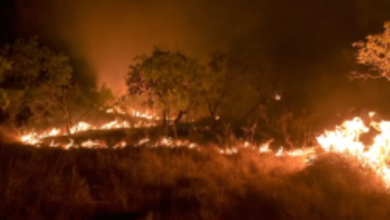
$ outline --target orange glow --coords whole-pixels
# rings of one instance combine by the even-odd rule
[[[331,131],[326,131],[321,135],[317,137],[318,145],[326,152],[338,153],[357,158],[365,167],[369,167],[375,171],[384,180],[386,184],[390,185],[390,170],[386,162],[390,159],[390,121],[372,122],[367,126],[360,118],[357,117],[351,120],[346,121],[340,126],[336,126],[335,130]],[[273,152],[269,147],[273,139],[263,144],[256,145],[247,141],[223,149],[219,149],[219,153],[229,155],[239,153],[241,149],[255,150],[259,153],[265,153],[272,154],[277,157],[299,157],[312,159],[317,157],[315,148],[314,147],[291,150],[286,150],[281,146],[277,151]],[[122,121],[115,120],[100,126],[91,125],[85,122],[80,122],[71,128],[71,134],[76,134],[80,132],[92,130],[106,130],[123,128],[155,126],[154,117],[150,112],[142,113],[133,111],[135,116],[144,119],[148,119],[147,122],[140,121],[132,126],[126,121]],[[138,141],[134,146],[163,147],[182,147],[201,150],[196,144],[184,139],[173,139],[170,137],[166,137],[153,141],[147,137]],[[107,146],[104,142],[96,140],[88,140],[75,145],[74,139],[70,139],[68,144],[63,144],[57,143],[53,140],[47,145],[51,147],[61,147],[65,149],[84,147],[85,148],[106,148],[110,147],[117,149],[126,147],[127,143],[123,140],[113,146]],[[28,133],[20,137],[21,141],[26,144],[38,147],[43,144],[45,138],[66,135],[60,128],[53,128],[40,133],[34,132]],[[371,129],[375,129],[378,133],[373,139],[373,143],[367,147],[360,139],[361,135],[368,133]],[[374,117],[375,113],[370,112],[369,116]]]
[[[128,121],[120,121],[116,120],[108,122],[100,126],[93,125],[86,122],[81,121],[75,125],[70,128],[70,133],[73,135],[82,132],[93,130],[106,130],[126,128],[136,127],[134,128],[143,127],[147,127],[156,126],[155,120],[158,120],[153,116],[155,115],[148,112],[143,113],[137,112],[132,116],[141,119],[149,119],[146,121],[142,121],[140,120],[136,123],[132,127]],[[46,131],[40,132],[40,133],[33,131],[21,136],[20,139],[23,143],[30,145],[38,145],[42,144],[43,139],[50,137],[63,136],[67,136],[66,131],[59,128],[53,128]],[[92,147],[92,146],[96,147],[97,143],[93,144],[89,142],[81,146],[86,147]],[[71,145],[70,143],[63,147],[67,149],[73,146],[73,142]],[[60,145],[56,143],[51,143],[50,146],[53,147],[57,147]],[[119,108],[114,111],[123,113]],[[110,110],[110,109],[105,112],[111,113],[115,110]]]
[[[385,121],[379,122],[371,122],[369,127],[365,125],[360,118],[354,118],[353,120],[344,122],[341,126],[337,126],[334,131],[327,131],[322,135],[317,138],[320,145],[326,152],[331,152],[340,153],[357,158],[363,165],[371,167],[377,174],[381,176],[388,185],[390,184],[390,171],[386,162],[389,158],[390,154],[390,122]],[[374,143],[366,147],[360,140],[361,135],[370,131],[370,127],[377,130],[379,133],[374,138]],[[371,112],[369,115],[373,115]]]

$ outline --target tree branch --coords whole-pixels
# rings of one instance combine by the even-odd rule
[[[375,75],[368,73],[360,73],[355,71],[348,74],[348,79],[351,80],[361,79],[365,81],[365,80],[370,79],[376,79],[385,78],[389,80],[390,82],[390,76],[386,75],[388,74],[379,75]]]

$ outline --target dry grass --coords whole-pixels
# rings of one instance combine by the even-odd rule
[[[358,164],[333,155],[322,157],[307,168],[302,158],[276,158],[271,155],[260,155],[250,150],[231,156],[220,155],[210,147],[197,151],[185,149],[153,148],[128,148],[120,150],[76,150],[64,151],[57,149],[36,149],[19,146],[0,146],[0,219],[89,219],[100,214],[127,211],[153,211],[156,219],[317,219],[390,219],[390,197],[376,176],[359,168]]]

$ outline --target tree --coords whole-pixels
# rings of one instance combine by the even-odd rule
[[[238,54],[233,52],[224,53],[220,51],[217,51],[210,54],[210,59],[205,68],[204,74],[201,78],[200,83],[201,93],[204,100],[207,106],[208,111],[212,121],[212,125],[214,126],[217,115],[216,116],[217,111],[221,105],[229,99],[229,95],[233,94],[236,88],[240,88],[239,84],[244,80],[247,75],[247,68],[244,63],[240,58],[239,60]]]
[[[360,73],[354,72],[350,74],[350,79],[363,78],[363,79],[370,78],[385,78],[390,81],[390,22],[385,22],[384,27],[384,32],[380,34],[372,35],[368,35],[365,42],[361,41],[354,43],[353,46],[359,48],[356,55],[357,61],[360,64],[366,65],[371,67],[371,70],[374,70],[376,72],[366,73]]]
[[[201,72],[200,66],[196,60],[185,56],[182,52],[176,51],[171,51],[161,47],[155,47],[151,55],[145,55],[137,56],[134,60],[136,63],[130,66],[130,70],[127,75],[126,82],[129,95],[136,95],[146,97],[144,103],[152,107],[156,107],[162,111],[163,127],[166,127],[166,120],[172,113],[177,115],[173,125],[174,132],[176,136],[176,125],[184,114],[186,114],[194,104],[194,99],[199,88],[196,83]]]
[[[2,81],[3,77],[3,73],[7,70],[11,69],[11,62],[10,62],[3,57],[0,57],[0,78]]]
[[[103,106],[108,102],[114,101],[115,99],[114,94],[113,96],[112,90],[108,87],[107,87],[106,83],[103,83],[98,91],[94,93],[94,101],[96,106]]]
[[[103,83],[100,88],[101,89],[95,89],[86,93],[84,92],[83,96],[79,96],[77,100],[80,107],[84,110],[77,120],[77,123],[81,121],[87,115],[94,110],[101,110],[111,104],[115,99],[111,89],[104,83]]]
[[[248,83],[248,87],[255,96],[254,105],[241,117],[239,119],[236,123],[239,124],[243,122],[247,118],[258,110],[259,115],[263,114],[261,111],[268,105],[275,101],[280,101],[282,98],[282,91],[281,87],[280,78],[275,74],[271,74],[267,71],[266,73],[258,74],[259,75],[254,82]]]
[[[4,81],[3,80],[3,73],[6,71],[11,69],[11,62],[2,57],[0,57],[0,82]],[[10,103],[10,102],[5,91],[6,90],[0,89],[0,107],[3,111],[7,109]]]
[[[70,96],[75,96],[74,86],[72,84],[72,68],[69,62],[69,58],[63,54],[55,52],[45,47],[39,45],[37,38],[32,38],[28,40],[17,40],[11,45],[5,45],[0,51],[0,56],[4,57],[12,63],[12,68],[3,72],[3,80],[0,84],[0,88],[10,92],[11,105],[8,111],[12,125],[15,125],[18,115],[28,113],[30,120],[39,120],[43,118],[47,115],[59,110],[64,112],[68,134],[71,123],[71,115],[68,106]]]

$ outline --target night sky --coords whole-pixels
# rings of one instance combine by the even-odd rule
[[[44,43],[58,50],[64,51],[71,57],[77,76],[90,84],[105,82],[118,94],[125,91],[124,76],[133,57],[138,54],[151,51],[153,45],[163,43],[171,47],[180,49],[192,56],[204,60],[208,53],[219,48],[226,49],[233,48],[245,51],[250,62],[257,65],[264,72],[280,75],[287,82],[289,87],[299,88],[294,93],[286,96],[293,101],[305,103],[321,114],[330,116],[351,107],[374,109],[383,112],[390,112],[390,83],[384,80],[348,82],[346,75],[350,72],[361,68],[355,64],[353,42],[364,39],[366,35],[383,32],[383,22],[390,19],[390,0],[326,0],[322,1],[304,0],[213,0],[155,0],[132,1],[127,0],[2,0],[0,8],[0,37],[2,42],[8,42],[17,38],[38,35]]]

